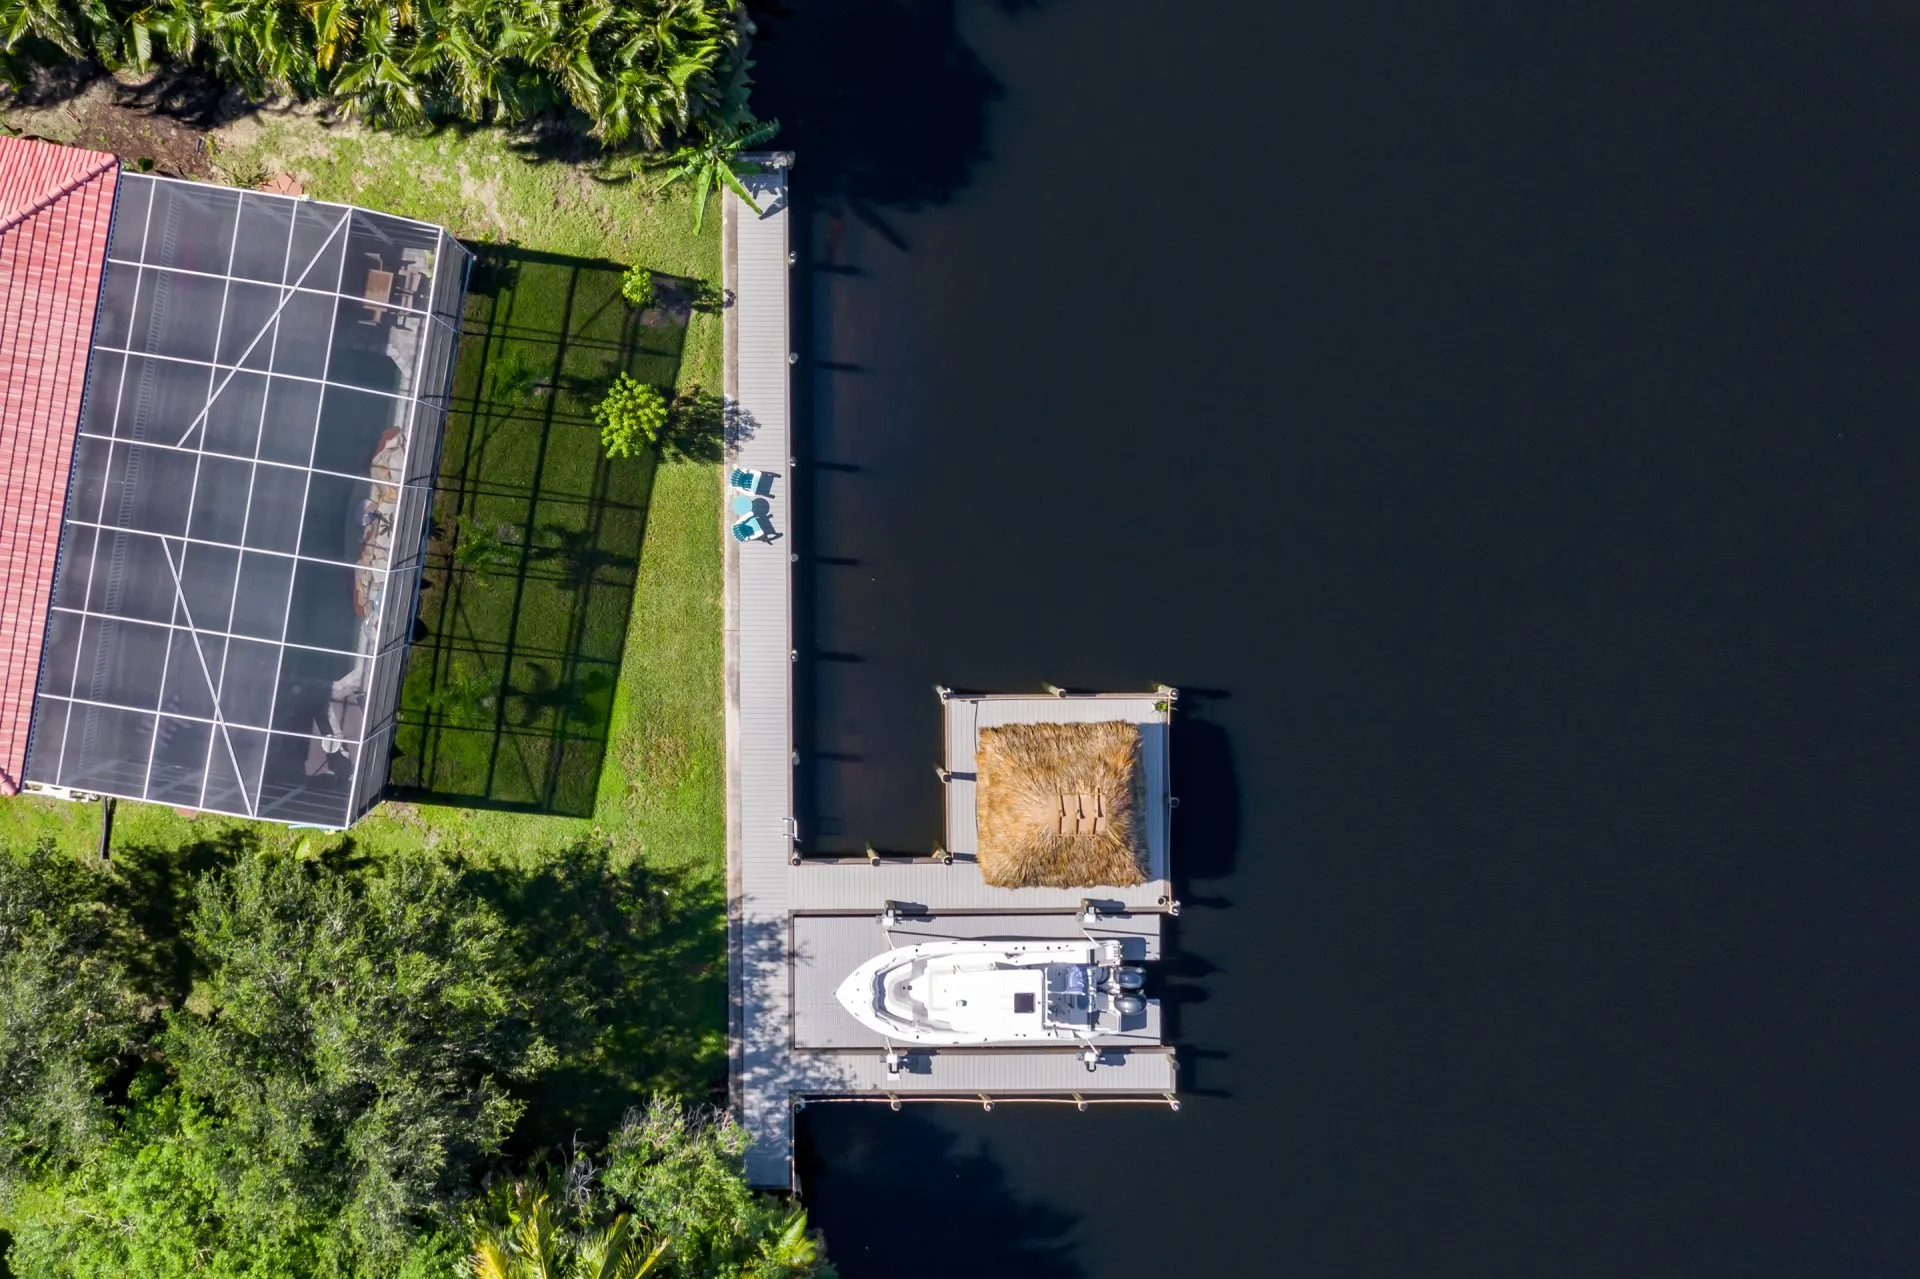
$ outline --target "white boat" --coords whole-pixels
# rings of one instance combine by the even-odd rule
[[[861,964],[836,990],[837,999],[855,1019],[889,1041],[943,1045],[1081,1042],[1122,1029],[1125,1020],[1145,1014],[1144,970],[1126,964],[1120,941],[1062,941],[950,940],[896,947]]]

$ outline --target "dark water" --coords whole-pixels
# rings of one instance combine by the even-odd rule
[[[802,1177],[848,1279],[887,1275],[1914,1273],[1916,1230],[1916,651],[1920,649],[1920,9],[1910,3],[1715,6],[1347,5],[1048,0],[1013,5],[796,0],[764,20],[758,105],[785,122],[811,257],[802,264],[803,443],[804,832],[815,847],[925,846],[938,836],[936,681],[971,688],[1182,686],[1175,858],[1187,906],[1165,983],[1187,1069],[1184,1113],[814,1107],[803,1118]]]

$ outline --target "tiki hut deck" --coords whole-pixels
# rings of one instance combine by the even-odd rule
[[[1064,888],[1135,885],[1145,881],[1148,859],[1143,814],[1146,801],[1140,725],[1107,720],[1103,722],[1010,724],[979,729],[977,768],[979,844],[978,865],[985,883],[995,886]]]

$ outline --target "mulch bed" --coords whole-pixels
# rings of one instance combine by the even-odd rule
[[[251,108],[241,94],[198,77],[159,72],[138,81],[122,81],[90,67],[77,66],[44,72],[27,92],[16,94],[0,89],[0,111],[12,129],[54,142],[110,152],[129,165],[183,178],[208,179],[219,177],[206,139],[211,130]]]

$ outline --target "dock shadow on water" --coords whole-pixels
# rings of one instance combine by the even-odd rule
[[[794,149],[791,306],[796,363],[791,425],[796,483],[789,509],[799,558],[793,571],[794,716],[802,762],[795,779],[794,814],[811,850],[858,853],[867,841],[925,848],[937,835],[937,793],[898,785],[900,773],[846,739],[854,705],[866,712],[858,736],[901,748],[930,723],[925,703],[906,710],[902,690],[953,678],[964,666],[927,652],[924,677],[850,642],[849,622],[872,613],[865,585],[885,579],[885,559],[839,554],[848,545],[827,532],[846,511],[864,517],[839,529],[843,539],[873,515],[872,495],[884,472],[862,441],[848,437],[842,399],[898,372],[887,359],[836,358],[832,317],[842,290],[869,286],[872,263],[850,261],[847,244],[870,236],[888,261],[916,255],[914,216],[960,201],[994,160],[994,123],[1006,90],[969,33],[965,7],[938,0],[910,0],[879,6],[818,0],[748,0],[755,26],[754,109],[784,125],[774,146]],[[1051,7],[1054,0],[987,0],[990,10],[1018,19]],[[913,534],[926,509],[918,505],[895,531]]]
[[[1173,842],[1179,853],[1172,863],[1177,894],[1184,903],[1212,909],[1226,905],[1225,899],[1189,896],[1199,881],[1224,879],[1233,873],[1239,855],[1241,798],[1232,741],[1225,727],[1208,714],[1210,702],[1226,700],[1228,694],[1216,691],[1184,690],[1172,722],[1170,752],[1172,794],[1181,802],[1174,818]]]
[[[1075,1255],[1075,1218],[1050,1205],[1025,1201],[1009,1183],[1005,1172],[985,1149],[967,1149],[961,1137],[940,1122],[932,1108],[909,1106],[897,1114],[876,1103],[816,1103],[797,1116],[799,1185],[807,1195],[813,1224],[823,1230],[842,1279],[883,1279],[909,1272],[917,1279],[981,1279],[985,1276],[1018,1275],[1026,1279],[1080,1279],[1084,1272]],[[833,1182],[831,1194],[812,1195],[816,1180]]]
[[[1228,896],[1198,890],[1202,882],[1222,880],[1233,874],[1239,857],[1241,797],[1232,739],[1227,729],[1208,713],[1213,704],[1227,700],[1231,694],[1218,690],[1185,688],[1173,721],[1170,748],[1172,793],[1179,799],[1173,822],[1175,896],[1188,912],[1209,913],[1232,908]],[[1217,1085],[1211,1064],[1231,1057],[1231,1051],[1219,1043],[1196,1042],[1187,1037],[1185,1010],[1207,1002],[1211,977],[1220,966],[1190,946],[1189,939],[1198,929],[1186,926],[1193,916],[1167,920],[1164,959],[1155,966],[1153,992],[1161,1001],[1165,1038],[1175,1046],[1181,1065],[1181,1091],[1184,1095],[1223,1098],[1231,1094]]]
[[[412,653],[399,714],[391,792],[403,799],[576,816],[591,815],[606,747],[617,678],[633,597],[657,457],[606,459],[590,409],[621,372],[663,388],[674,385],[689,315],[678,280],[662,284],[660,305],[636,311],[620,296],[621,265],[507,248],[481,248],[464,320]],[[682,414],[699,431],[711,413]],[[707,449],[694,440],[680,451],[698,455]]]

